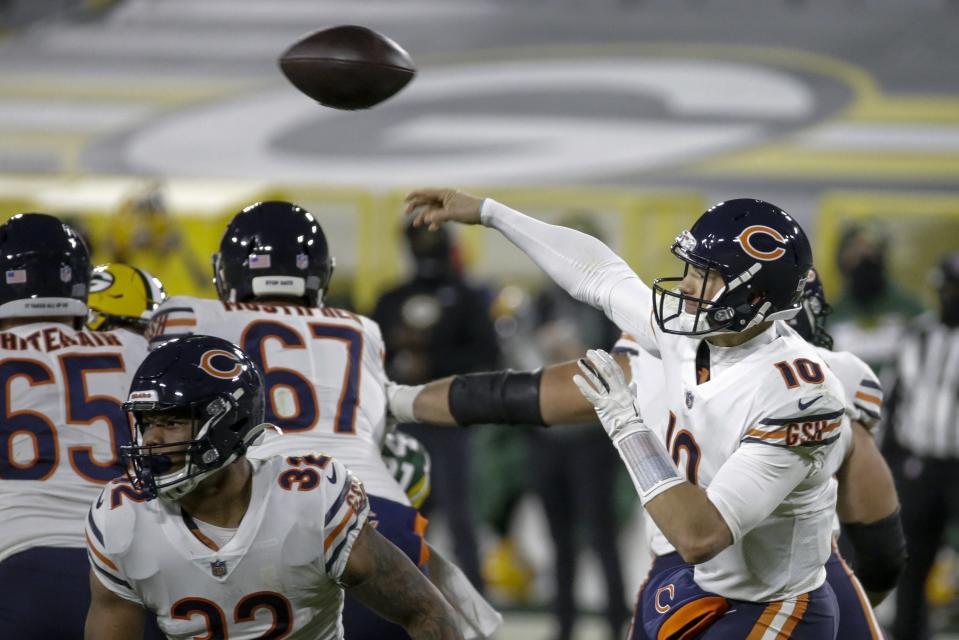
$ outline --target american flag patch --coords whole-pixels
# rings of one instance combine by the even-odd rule
[[[5,271],[5,282],[8,284],[16,284],[25,283],[27,280],[26,270],[22,269],[15,269]]]
[[[249,258],[249,269],[266,269],[271,267],[271,256],[268,254],[252,254]]]

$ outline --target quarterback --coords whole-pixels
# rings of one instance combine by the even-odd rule
[[[542,223],[495,202],[448,189],[410,193],[408,203],[417,223],[435,227],[449,220],[493,226],[520,248],[575,298],[600,308],[644,350],[662,359],[667,416],[650,416],[651,425],[663,420],[673,424],[675,446],[683,449],[679,467],[644,417],[619,365],[605,352],[589,352],[575,383],[592,404],[628,468],[648,514],[686,563],[652,577],[638,617],[650,637],[681,637],[692,628],[710,638],[787,633],[798,638],[833,638],[839,622],[835,595],[825,580],[837,491],[831,480],[851,448],[853,433],[845,413],[843,387],[813,347],[781,321],[794,317],[813,261],[808,241],[798,224],[777,207],[758,200],[730,200],[711,208],[673,244],[672,251],[686,266],[682,277],[657,279],[652,290],[603,243],[572,230]],[[450,403],[464,403],[451,386]]]
[[[382,616],[403,626],[412,638],[461,638],[445,600],[420,571],[368,523],[370,505],[362,483],[344,466],[326,455],[275,456],[253,461],[246,459],[246,448],[266,430],[264,384],[254,362],[234,344],[208,336],[193,336],[171,341],[149,354],[134,375],[125,409],[132,415],[135,443],[127,447],[132,477],[110,481],[92,505],[86,518],[92,599],[86,623],[87,640],[141,639],[146,609],[155,613],[165,635],[174,640],[197,638],[241,638],[342,639],[341,613],[344,589]]]
[[[905,559],[903,535],[898,512],[898,502],[890,472],[868,431],[875,427],[881,408],[881,388],[872,370],[852,354],[830,352],[831,341],[823,325],[829,309],[817,279],[807,280],[803,296],[803,311],[789,322],[803,338],[816,346],[819,353],[844,384],[846,410],[854,424],[855,447],[839,471],[837,510],[858,557],[862,573],[858,580],[835,549],[826,564],[827,580],[835,592],[841,613],[837,637],[852,640],[870,640],[881,637],[871,607],[884,597],[895,583]],[[571,378],[579,370],[576,360],[531,372],[498,371],[460,376],[430,383],[420,390],[396,386],[391,389],[391,411],[414,411],[415,415],[401,417],[439,424],[467,426],[499,421],[514,424],[562,424],[574,421],[588,421],[593,414],[592,404],[576,392]],[[631,379],[644,415],[669,415],[665,402],[661,360],[642,350],[631,335],[623,334],[612,350],[627,379]],[[655,558],[650,574],[671,569],[684,561],[645,513],[647,535]],[[675,432],[675,424],[668,421],[653,425],[678,465],[689,455],[684,436]],[[497,388],[496,392],[480,391],[485,399],[465,415],[463,403],[451,403],[451,387]],[[634,625],[634,637],[644,638],[642,625]],[[838,520],[833,531],[838,534]]]

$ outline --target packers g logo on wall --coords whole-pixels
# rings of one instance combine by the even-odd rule
[[[208,374],[214,377],[222,379],[231,379],[242,373],[242,366],[233,353],[219,349],[214,349],[205,352],[201,357],[199,367]],[[228,364],[233,365],[228,368],[222,368]]]
[[[753,244],[755,234],[770,236],[776,243],[785,244],[786,238],[776,230],[770,227],[762,225],[753,225],[746,228],[734,239],[739,244],[748,255],[758,260],[765,261],[773,261],[783,256],[786,252],[783,247],[776,247],[771,250],[764,250],[759,248]]]

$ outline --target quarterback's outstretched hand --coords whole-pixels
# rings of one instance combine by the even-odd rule
[[[615,442],[632,433],[646,429],[636,397],[626,380],[621,367],[610,354],[602,350],[588,350],[585,358],[580,358],[578,362],[582,375],[574,375],[573,380],[584,397],[592,403],[600,420],[611,439]]]
[[[413,215],[412,226],[417,227],[426,224],[432,232],[436,230],[445,223],[451,221],[466,224],[479,224],[481,220],[480,212],[482,207],[483,199],[464,192],[451,189],[424,189],[409,193],[405,198],[406,206],[405,213]]]

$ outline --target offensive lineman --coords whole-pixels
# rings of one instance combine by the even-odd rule
[[[235,345],[219,338],[197,335],[171,341],[149,354],[134,375],[125,409],[132,414],[135,443],[125,448],[131,464],[131,475],[109,483],[89,509],[86,531],[91,553],[90,585],[93,596],[86,624],[86,640],[140,640],[146,610],[154,612],[164,633],[173,640],[200,638],[323,640],[343,638],[341,615],[344,588],[381,615],[402,625],[414,639],[462,639],[443,597],[415,567],[368,522],[371,508],[362,483],[340,462],[321,454],[248,460],[244,452],[266,430],[264,384],[255,364]]]
[[[269,438],[249,452],[252,459],[318,450],[335,456],[365,483],[378,532],[395,544],[421,569],[428,570],[439,588],[463,617],[463,631],[475,630],[480,637],[489,636],[500,622],[499,615],[472,589],[460,571],[425,543],[426,519],[417,512],[384,463],[381,452],[386,430],[386,374],[383,367],[383,340],[376,322],[354,313],[325,306],[324,299],[335,266],[320,222],[309,212],[289,202],[269,201],[252,204],[237,214],[226,228],[214,261],[214,275],[219,301],[183,296],[172,296],[159,307],[146,333],[152,346],[189,333],[214,335],[239,345],[263,372],[266,391],[266,421],[282,425],[283,436]],[[358,640],[403,637],[402,630],[366,612],[348,597],[343,619],[347,635]]]
[[[29,213],[14,216],[0,227],[0,461],[0,582],[5,588],[0,604],[0,637],[22,640],[57,638],[80,639],[90,596],[83,524],[89,504],[106,483],[124,472],[117,452],[130,440],[122,406],[133,371],[147,353],[143,338],[123,330],[94,334],[82,328],[87,311],[88,281],[91,270],[88,251],[79,235],[52,215]],[[51,603],[55,603],[57,615],[51,615]]]
[[[828,582],[835,592],[841,614],[837,637],[850,640],[870,640],[881,637],[870,604],[877,604],[895,583],[904,562],[904,541],[899,520],[898,503],[890,472],[875,444],[866,432],[876,427],[881,409],[881,390],[873,371],[853,354],[830,352],[831,340],[823,325],[829,310],[818,278],[806,282],[801,313],[789,322],[804,339],[817,346],[819,353],[844,384],[846,409],[854,423],[856,448],[840,470],[838,511],[858,557],[861,574],[858,581],[835,549],[826,564]],[[572,377],[578,369],[575,361],[549,366],[535,373],[506,371],[471,374],[472,381],[453,378],[431,383],[419,390],[394,386],[391,392],[391,410],[408,411],[415,402],[415,418],[424,421],[465,426],[494,422],[560,424],[591,419],[594,407],[582,396],[574,393]],[[633,386],[644,414],[652,416],[667,414],[663,393],[661,360],[644,352],[632,337],[624,333],[612,350],[627,378],[638,382]],[[483,384],[502,389],[486,400],[481,411],[471,416],[459,414],[460,405],[451,405],[450,386]],[[645,512],[647,534],[656,557],[650,575],[676,567],[682,560]],[[656,433],[665,442],[681,442],[672,453],[677,464],[688,454],[678,435],[665,424]],[[641,625],[634,625],[634,637],[645,637]],[[838,534],[838,520],[834,532]]]
[[[662,358],[670,417],[687,453],[682,476],[661,441],[644,422],[634,395],[627,389],[621,369],[606,352],[590,351],[576,383],[591,402],[628,468],[645,507],[667,539],[688,564],[654,577],[642,606],[646,633],[656,638],[694,627],[708,637],[744,637],[752,633],[791,633],[798,638],[833,638],[839,621],[835,596],[825,579],[824,564],[829,555],[836,491],[830,480],[850,449],[853,433],[844,412],[842,386],[811,346],[778,320],[794,317],[812,261],[811,249],[799,225],[775,206],[756,200],[729,200],[706,211],[691,229],[678,237],[671,250],[686,266],[683,277],[657,279],[651,291],[620,258],[599,241],[569,229],[542,223],[496,202],[451,190],[430,190],[411,193],[406,200],[416,223],[437,227],[448,220],[496,227],[573,296],[601,309],[646,350]]]

